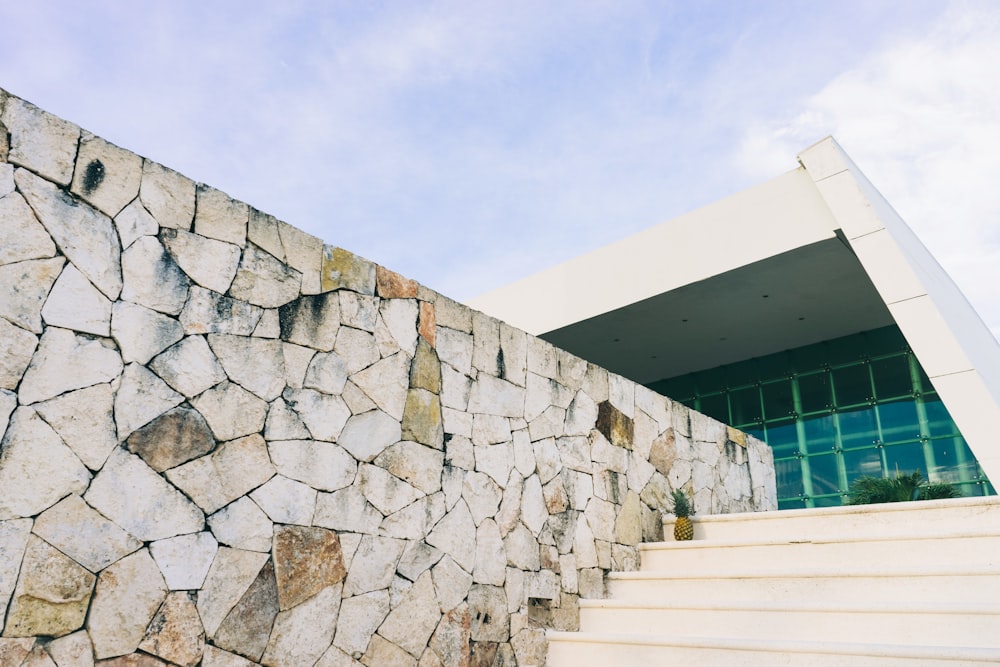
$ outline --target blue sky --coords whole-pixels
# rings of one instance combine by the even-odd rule
[[[0,58],[0,86],[113,141],[461,300],[469,298],[792,169],[796,153],[829,133],[834,135],[952,274],[996,333],[1000,332],[1000,299],[995,288],[1000,249],[1000,3],[910,0],[817,2],[762,0],[516,2],[361,2],[49,1],[5,3]]]

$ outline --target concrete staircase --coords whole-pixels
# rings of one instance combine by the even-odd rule
[[[1000,498],[992,497],[714,516],[695,518],[695,541],[643,544],[641,571],[608,575],[608,600],[581,600],[580,632],[549,632],[548,666],[557,667],[592,665],[708,665],[771,666],[784,665],[862,666],[997,665],[1000,661]],[[665,535],[672,536],[672,518],[664,522]]]

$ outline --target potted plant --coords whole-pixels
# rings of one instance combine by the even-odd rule
[[[868,476],[859,477],[852,482],[846,504],[856,505],[959,497],[954,486],[939,483],[931,484],[925,481],[921,473],[917,471],[909,475],[897,473],[895,477],[887,477],[879,478]]]

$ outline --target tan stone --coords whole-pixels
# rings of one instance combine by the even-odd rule
[[[291,526],[279,526],[275,528],[273,549],[279,606],[283,612],[305,601],[323,589],[342,581],[346,574],[339,539],[333,531],[317,527]]]
[[[441,389],[441,371],[440,362],[435,351],[425,339],[419,338],[416,350],[410,369],[410,388],[423,389],[435,394],[439,394]]]
[[[241,246],[245,246],[249,214],[249,208],[247,204],[234,200],[219,190],[200,183],[197,188],[194,228],[196,234]]]
[[[57,637],[71,633],[83,625],[94,588],[96,577],[80,565],[38,537],[31,535],[28,540],[18,580],[11,599],[4,634],[9,637],[26,637],[44,635]]]
[[[143,165],[142,180],[140,186],[140,198],[144,206],[153,216],[160,226],[184,230],[190,229],[195,209],[195,183],[179,173],[147,159]]]
[[[206,645],[202,663],[202,667],[255,667],[258,663],[250,661],[242,657],[226,651],[216,648],[211,645]]]
[[[642,542],[642,530],[640,501],[639,497],[635,492],[629,491],[626,496],[620,508],[615,524],[615,540],[621,544],[634,546]]]
[[[609,400],[599,404],[598,409],[597,428],[611,444],[631,450],[634,437],[634,424],[633,419],[617,408]]]
[[[225,619],[242,598],[256,579],[268,559],[268,554],[224,547],[220,547],[198,596],[197,607],[208,637],[213,637]]]
[[[334,290],[347,289],[362,294],[375,295],[376,279],[375,264],[346,250],[331,246],[324,246],[322,268],[322,291],[326,292]]]
[[[380,667],[390,665],[394,667],[417,667],[417,661],[402,649],[376,634],[372,638],[367,651],[361,659],[361,663],[369,667]]]
[[[120,656],[105,660],[99,660],[96,664],[97,667],[170,667],[168,663],[150,655],[142,653],[132,653],[132,654]]]
[[[94,667],[93,648],[88,633],[84,630],[51,641],[46,648],[48,652],[58,667]],[[0,664],[5,664],[2,657],[0,657]]]
[[[337,624],[341,601],[342,585],[338,584],[323,589],[311,598],[291,609],[279,612],[261,663],[269,667],[277,667],[305,665],[313,665],[332,642]]]
[[[31,651],[35,642],[34,638],[12,638],[0,637],[0,665],[4,665],[19,666]]]
[[[240,600],[227,615],[213,637],[214,644],[255,661],[259,661],[265,649],[278,611],[278,596],[273,563],[269,560],[260,571],[257,577]]]
[[[446,613],[441,619],[429,642],[429,647],[439,659],[444,667],[468,667],[470,658],[469,649],[471,638],[471,620],[468,605],[463,604]]]
[[[151,621],[141,642],[139,648],[181,667],[194,667],[201,659],[204,651],[205,633],[197,610],[189,592],[176,592],[169,594]]]
[[[675,434],[674,429],[670,428],[653,441],[649,456],[649,461],[655,468],[659,472],[663,475],[669,475],[674,465],[676,458]]]
[[[424,339],[432,348],[436,346],[436,333],[435,310],[435,304],[421,300],[418,322],[418,330],[420,337]]]
[[[142,173],[142,157],[111,144],[103,139],[84,131],[81,137],[77,165],[71,187],[71,191],[110,217],[114,217],[130,202],[138,195]]]
[[[144,636],[146,629],[168,593],[164,580],[147,549],[142,549],[120,560],[102,572],[98,580],[88,619],[88,625],[97,658],[105,658],[123,655],[135,651]]]
[[[415,441],[442,450],[444,437],[440,400],[438,396],[422,389],[410,389],[407,394],[402,421],[402,439]]]
[[[381,266],[376,266],[376,283],[377,295],[383,298],[415,298],[417,295],[417,282],[406,278]]]

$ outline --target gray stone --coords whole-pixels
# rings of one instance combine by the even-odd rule
[[[174,389],[188,398],[192,398],[225,380],[227,375],[212,352],[203,336],[188,336],[154,358],[149,367]]]
[[[309,389],[287,389],[283,394],[284,399],[295,411],[303,421],[313,438],[326,441],[337,441],[351,416],[350,410],[340,396],[331,396]]]
[[[350,596],[387,588],[390,584],[398,562],[405,546],[405,541],[384,537],[364,535],[353,560],[344,585],[344,595]]]
[[[20,190],[40,221],[66,257],[106,296],[112,300],[117,299],[122,290],[121,249],[117,234],[109,218],[87,206],[82,206],[63,190],[25,170],[21,169],[15,173],[15,180]]]
[[[441,617],[430,572],[425,572],[404,595],[402,600],[389,614],[379,629],[379,635],[405,650],[415,657],[419,657],[424,650]]]
[[[460,500],[438,524],[426,539],[427,543],[440,549],[452,557],[467,573],[473,573],[476,554],[475,545],[476,525],[466,503]]]
[[[279,312],[281,335],[282,340],[326,352],[333,350],[340,325],[340,314],[339,299],[336,294],[324,294],[312,296],[303,296],[280,307]]]
[[[525,389],[521,387],[489,375],[481,374],[472,386],[468,410],[472,412],[509,417],[522,417],[525,413]]]
[[[471,471],[475,469],[475,460],[474,447],[471,441],[463,436],[456,435],[448,438],[445,447],[445,461],[449,465]]]
[[[84,502],[80,496],[73,493],[37,517],[33,532],[92,572],[99,572],[121,558],[139,549],[143,544],[115,524],[104,517]]]
[[[13,177],[15,166],[3,161],[0,165],[0,200],[10,194],[15,192],[15,185]],[[0,160],[5,160],[6,156],[2,154],[7,148],[6,143],[0,145]],[[1,108],[3,103],[0,103]]]
[[[193,667],[201,661],[204,652],[205,638],[204,630],[196,606],[187,592],[175,592],[168,595],[152,619],[138,648],[161,658],[181,667]]]
[[[145,306],[154,310],[176,316],[185,306],[191,286],[191,282],[155,236],[140,236],[122,255],[123,288],[121,296],[123,300]]]
[[[184,336],[183,327],[177,320],[145,307],[123,301],[114,303],[111,319],[111,334],[119,346],[124,361],[145,364],[156,355],[181,340]]]
[[[364,370],[353,375],[350,379],[382,410],[398,421],[402,421],[407,397],[409,384],[408,380],[410,360],[406,354],[399,352],[370,366]]]
[[[422,573],[426,571],[439,561],[443,555],[441,551],[421,541],[409,541],[406,545],[397,567],[397,573],[411,581],[415,581]]]
[[[65,392],[113,380],[122,372],[122,362],[118,352],[105,346],[102,342],[74,335],[71,331],[50,326],[42,337],[37,350],[24,376],[19,389],[21,404],[28,404],[48,399]]]
[[[244,203],[236,201],[221,191],[199,183],[197,189],[194,231],[199,235],[241,246],[245,246],[249,214],[249,207]]]
[[[88,504],[142,541],[151,541],[202,530],[204,523],[204,514],[183,495],[137,457],[122,449],[116,449],[94,479],[84,497]]]
[[[230,380],[252,392],[265,401],[272,401],[280,395],[285,386],[285,376],[284,359],[280,341],[221,334],[209,334],[208,342]]]
[[[251,499],[260,506],[273,522],[285,524],[310,525],[315,511],[317,491],[299,482],[276,474],[273,478],[255,490],[250,495]]]
[[[534,535],[521,522],[517,522],[513,529],[505,536],[503,544],[505,549],[501,552],[506,554],[505,566],[508,564],[523,571],[535,571],[541,567],[540,560],[539,544]]]
[[[62,257],[47,259],[29,260],[0,266],[0,284],[7,286],[0,294],[0,316],[21,327],[36,333],[42,333],[41,311],[53,285],[59,275],[65,261]]]
[[[117,444],[116,427],[113,420],[113,393],[110,384],[100,384],[68,393],[34,405],[35,409],[90,470],[99,470]]]
[[[317,294],[328,289],[323,289],[321,283],[321,273],[324,257],[324,248],[322,240],[281,221],[277,221],[277,229],[286,262],[291,266],[303,274],[302,294]]]
[[[367,649],[372,636],[388,615],[390,603],[388,591],[380,590],[347,598],[342,603],[336,632],[333,642],[333,646],[343,650],[347,654],[362,656]]]
[[[456,607],[465,600],[473,581],[472,575],[461,568],[455,560],[446,555],[432,569],[432,578],[435,586],[437,598],[441,611],[446,613]]]
[[[511,434],[509,418],[490,415],[476,414],[473,421],[472,438],[473,443],[477,445],[486,445],[509,442],[513,439]]]
[[[228,290],[234,279],[240,259],[240,247],[183,230],[165,229],[160,231],[160,236],[166,248],[187,276],[200,286],[222,294]]]
[[[142,172],[142,158],[87,132],[82,132],[76,168],[70,190],[109,217],[115,217],[126,205],[138,196]]]
[[[352,375],[370,366],[381,359],[375,336],[371,333],[347,326],[342,326],[338,331],[336,343],[334,349],[339,356],[344,360],[348,374]]]
[[[585,516],[580,515],[577,522],[573,544],[573,551],[576,558],[578,569],[591,568],[598,567],[598,557],[593,533]]]
[[[230,382],[224,382],[198,395],[192,402],[193,406],[203,415],[218,440],[230,440],[249,434],[259,433],[263,428],[267,412],[267,403],[238,385]]]
[[[268,559],[268,554],[225,547],[219,547],[204,583],[198,595],[197,607],[208,637],[213,637],[225,618],[244,595],[255,580]]]
[[[342,395],[351,412],[355,415],[372,410],[377,409],[375,403],[369,398],[352,382],[346,382]]]
[[[476,539],[476,562],[473,574],[473,580],[477,583],[482,583],[500,586],[504,584],[507,563],[504,557],[504,543],[501,538],[500,531],[495,521],[486,518],[477,528]]]
[[[38,339],[35,335],[0,318],[0,340],[4,341],[6,345],[0,346],[0,389],[12,390],[18,387],[38,345]]]
[[[383,514],[387,516],[400,510],[424,494],[379,467],[367,464],[360,464],[358,472],[358,483],[362,492],[371,504]]]
[[[15,587],[32,526],[32,519],[14,519],[16,520],[0,521],[0,609],[6,613],[11,595]],[[3,651],[0,647],[0,659],[3,655]]]
[[[471,472],[464,475],[462,496],[468,505],[473,520],[477,526],[486,518],[495,516],[502,498],[502,490],[496,483],[485,474],[476,472]]]
[[[340,531],[351,531],[359,533],[371,534],[375,533],[384,516],[368,502],[358,486],[349,486],[332,493],[319,493],[317,499],[317,507],[312,521],[316,525]]]
[[[10,148],[6,159],[15,164],[22,165],[61,185],[68,185],[72,177],[80,129],[74,125],[42,110],[30,103],[15,97],[10,96],[3,110],[2,123],[10,133]]]
[[[371,333],[375,331],[377,317],[379,310],[379,299],[375,297],[350,291],[340,291],[341,322],[346,326],[351,327]]]
[[[445,327],[438,327],[436,349],[439,358],[456,370],[467,375],[471,374],[473,347],[473,336]]]
[[[274,339],[280,338],[280,319],[276,308],[264,310],[260,320],[254,330],[253,335],[254,337]]]
[[[165,598],[168,591],[156,565],[146,549],[142,549],[110,566],[99,577],[88,617],[88,629],[92,638],[96,657],[101,659],[134,652],[142,640],[146,629]]]
[[[506,535],[520,519],[521,507],[521,497],[523,490],[523,478],[517,471],[513,471],[504,491],[500,506],[495,516],[502,535]]]
[[[387,517],[379,526],[379,534],[399,538],[413,540],[422,540],[446,513],[445,499],[442,492],[419,499]]]
[[[354,482],[357,471],[357,463],[343,448],[336,444],[329,442],[310,440],[295,440],[291,441],[273,441],[268,443],[268,450],[276,470],[284,476],[308,485],[315,489],[323,491],[334,491],[348,486]]]
[[[412,299],[383,299],[379,305],[379,313],[386,329],[399,349],[412,356],[416,351],[418,338],[416,324],[419,308],[417,302]],[[384,352],[382,356],[390,356]]]
[[[188,534],[157,541],[150,544],[150,552],[164,578],[167,587],[171,590],[196,590],[202,587],[219,547],[213,533],[207,532]]]
[[[50,507],[67,494],[83,492],[90,481],[90,474],[73,452],[64,444],[56,433],[31,408],[21,407],[14,411],[0,448],[0,519],[6,519],[33,516]]]
[[[158,472],[162,472],[171,468],[209,453],[215,446],[215,441],[205,420],[198,412],[190,408],[178,407],[162,415],[129,436],[127,443],[128,450],[139,455],[148,465]]]
[[[334,351],[329,353],[316,353],[309,364],[302,386],[306,388],[315,389],[327,394],[338,395],[342,393],[346,384],[348,376],[348,365],[343,357]]]
[[[277,616],[266,648],[260,663],[268,666],[291,665],[313,665],[331,644],[337,624],[341,601],[342,585],[338,584],[326,588],[305,602],[289,610],[280,612]],[[317,623],[315,619],[323,619],[323,623]]]
[[[272,561],[268,560],[246,592],[225,618],[214,635],[213,640],[215,644],[246,656],[254,660],[259,660],[262,656],[279,610],[277,585]]]
[[[9,417],[17,406],[17,398],[14,392],[7,390],[0,390],[0,439],[5,431],[9,422]]]
[[[269,458],[265,441],[258,433],[224,443],[210,454],[167,471],[167,478],[207,513],[212,513],[267,481],[276,473]]]
[[[469,591],[468,601],[471,620],[471,639],[477,641],[506,642],[509,638],[509,616],[507,612],[507,601],[504,589],[492,586],[474,584]]]
[[[144,161],[140,189],[140,199],[145,208],[152,214],[160,226],[165,227],[186,230],[191,228],[195,207],[195,184],[182,175],[147,159]]]
[[[444,455],[441,451],[408,441],[403,441],[392,445],[386,449],[374,459],[374,464],[387,470],[395,476],[409,483],[427,494],[435,493],[441,489],[441,477]]]
[[[470,397],[472,380],[464,374],[451,368],[447,365],[441,365],[441,401],[443,406],[463,412],[467,410]]]
[[[400,425],[398,421],[380,410],[375,410],[350,417],[339,436],[338,443],[359,461],[369,462],[379,455],[389,446],[400,441],[401,437]]]
[[[290,387],[299,389],[303,387],[304,379],[313,356],[317,354],[315,350],[305,347],[288,343],[282,343],[282,348],[285,361],[286,375],[286,384]]]
[[[159,230],[159,226],[156,221],[145,209],[139,201],[134,201],[123,209],[114,218],[114,222],[121,240],[123,250],[128,249],[135,241],[144,236],[156,236]]]
[[[238,549],[262,552],[269,552],[271,548],[273,528],[272,523],[264,512],[249,497],[242,497],[208,517],[208,523],[214,535],[221,543]]]
[[[175,392],[153,373],[137,363],[132,363],[125,368],[118,391],[115,398],[114,410],[119,439],[125,439],[136,429],[146,424],[183,402],[184,397]]]
[[[336,638],[333,645],[331,645],[316,664],[315,667],[364,667],[363,664],[353,658],[336,646]]]
[[[246,302],[226,297],[198,286],[191,286],[191,295],[181,314],[180,319],[187,334],[199,334],[214,333],[250,336],[258,325],[263,313],[262,309]]]
[[[17,582],[11,598],[4,633],[5,637],[26,637],[44,635],[57,637],[71,633],[83,625],[94,588],[95,576],[80,565],[33,534],[28,539]]]
[[[278,398],[270,404],[265,425],[264,436],[268,441],[277,440],[293,440],[308,439],[310,435],[304,424],[298,416],[283,399]]]
[[[85,278],[71,263],[65,267],[53,286],[41,311],[41,315],[47,325],[67,328],[82,332],[105,336],[109,336],[112,310],[110,301]]]
[[[219,649],[209,644],[205,644],[202,667],[254,667],[259,663],[253,662],[235,654]]]
[[[43,226],[39,223],[25,200],[19,193],[12,192],[0,196],[0,219],[4,220],[4,224],[0,227],[0,265],[28,260],[54,257],[56,251],[55,245]],[[11,172],[11,189],[13,189],[12,169]],[[6,165],[0,164],[0,170]]]

